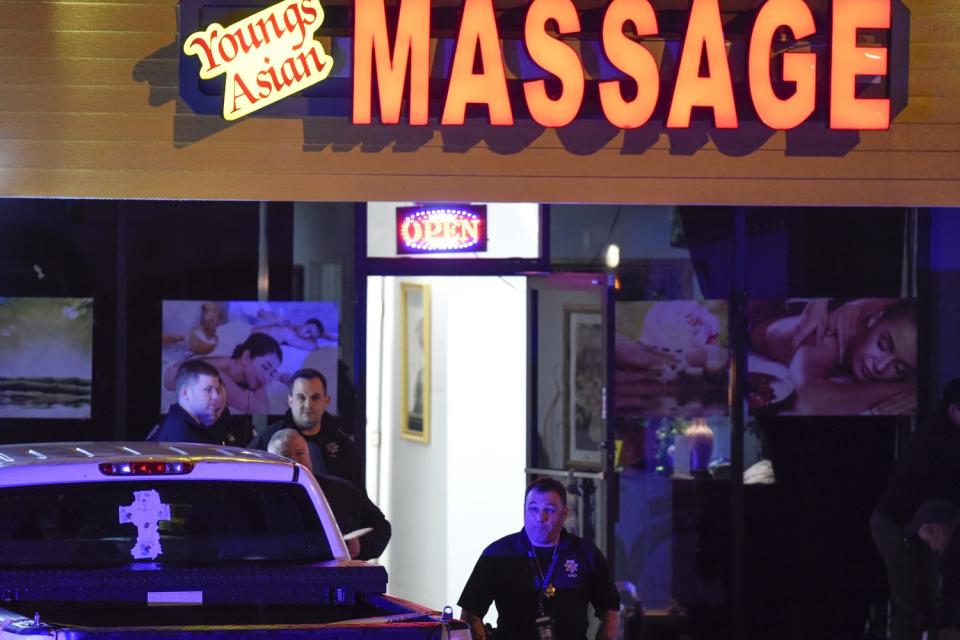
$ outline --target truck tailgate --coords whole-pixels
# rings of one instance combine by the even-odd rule
[[[303,565],[255,563],[238,565],[184,566],[164,566],[162,570],[133,566],[77,569],[65,568],[0,570],[0,594],[4,602],[39,604],[45,602],[109,603],[115,606],[146,604],[191,604],[195,605],[344,604],[354,603],[359,595],[384,593],[388,577],[382,566],[356,561],[330,561]]]

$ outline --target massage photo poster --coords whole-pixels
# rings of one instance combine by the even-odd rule
[[[217,368],[226,387],[228,407],[232,413],[240,415],[279,415],[287,411],[290,377],[300,368],[314,368],[325,376],[330,404],[326,410],[336,414],[339,320],[338,306],[333,302],[308,302],[173,300],[163,302],[162,314],[163,332],[162,341],[161,410],[165,411],[176,399],[174,383],[177,370],[183,362],[193,359],[204,360]]]
[[[832,298],[748,301],[748,406],[751,413],[765,415],[905,415],[917,410],[917,313],[915,299],[883,298],[837,299]]]
[[[729,415],[728,380],[730,354],[727,325],[728,307],[726,300],[664,300],[658,301],[617,301],[615,313],[615,404],[618,417],[629,419],[664,416],[696,418]]]

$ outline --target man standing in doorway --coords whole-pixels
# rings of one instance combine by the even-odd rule
[[[524,525],[520,532],[509,535],[488,546],[479,559],[458,602],[462,609],[461,618],[471,626],[474,640],[487,640],[482,620],[493,601],[499,614],[497,636],[516,640],[585,640],[588,626],[587,607],[591,603],[602,625],[597,637],[603,640],[616,638],[619,624],[619,597],[602,553],[591,543],[565,531],[562,526],[568,512],[565,487],[552,478],[541,478],[528,486],[525,496]]]
[[[313,470],[317,473],[332,475],[346,479],[365,492],[365,485],[361,472],[359,455],[351,439],[340,430],[338,419],[326,411],[330,401],[327,391],[327,382],[325,376],[315,369],[305,368],[295,372],[291,378],[288,402],[289,409],[280,420],[259,431],[250,444],[250,448],[266,450],[271,437],[280,429],[296,428],[308,443]]]

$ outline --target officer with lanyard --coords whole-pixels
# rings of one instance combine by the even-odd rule
[[[597,639],[610,640],[616,637],[619,624],[619,597],[602,553],[590,542],[566,532],[563,527],[568,511],[565,486],[551,478],[541,478],[528,486],[525,496],[524,528],[489,545],[478,560],[458,602],[462,609],[461,618],[470,625],[474,640],[488,639],[482,620],[491,603],[495,603],[499,614],[496,637],[511,640],[585,640],[588,626],[588,605],[592,604],[600,623]]]

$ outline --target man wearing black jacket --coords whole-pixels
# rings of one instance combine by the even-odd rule
[[[960,512],[953,503],[942,499],[932,499],[925,502],[920,506],[907,530],[908,535],[915,536],[928,545],[932,551],[940,556],[941,592],[937,606],[922,613],[920,626],[925,629],[943,629],[960,625],[960,541],[955,534],[960,523]]]
[[[924,502],[933,498],[941,498],[960,505],[960,379],[955,379],[944,387],[941,401],[930,421],[914,433],[896,464],[888,485],[870,519],[871,535],[886,565],[892,608],[890,640],[921,640],[920,613],[931,608],[936,590],[936,563],[929,548],[905,535],[905,529]]]
[[[168,411],[147,437],[148,441],[169,442],[191,442],[217,444],[222,444],[225,436],[218,428],[214,428],[222,407],[220,395],[222,388],[218,370],[211,365],[201,360],[188,360],[181,365],[176,373],[175,384],[177,392],[177,402],[171,405]]]
[[[328,475],[313,473],[328,501],[339,526],[344,535],[357,530],[368,528],[373,530],[358,537],[347,540],[347,545],[351,558],[367,560],[380,556],[391,538],[391,526],[381,511],[371,502],[367,496],[350,483],[342,479]],[[312,472],[312,462],[308,453],[307,442],[297,430],[290,428],[284,428],[273,434],[268,443],[268,452],[289,458],[299,463]]]
[[[265,450],[272,436],[281,429],[294,428],[306,439],[313,468],[316,473],[337,476],[349,481],[365,492],[365,483],[362,476],[359,453],[350,438],[339,429],[339,419],[325,411],[331,400],[327,393],[327,380],[318,370],[306,368],[295,372],[291,378],[290,391],[288,398],[289,409],[280,421],[271,424],[259,431],[248,447]]]

